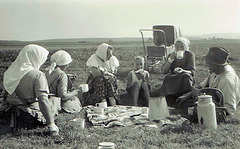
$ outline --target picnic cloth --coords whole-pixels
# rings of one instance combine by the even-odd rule
[[[139,125],[147,126],[151,127],[154,126],[158,127],[162,127],[166,125],[173,125],[173,126],[177,125],[181,125],[189,121],[185,118],[184,118],[179,115],[172,115],[168,117],[165,117],[160,119],[150,120],[145,112],[148,107],[127,106],[117,105],[118,106],[114,106],[108,107],[104,109],[104,113],[103,115],[99,115],[94,113],[94,106],[88,106],[84,107],[86,111],[88,120],[92,123],[93,126],[100,127],[108,128],[116,126],[121,126],[126,127],[124,126]]]

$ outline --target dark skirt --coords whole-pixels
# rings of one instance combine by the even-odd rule
[[[6,98],[6,106],[0,110],[0,119],[5,119],[5,122],[11,126],[14,129],[24,128],[29,129],[44,126],[46,125],[46,120],[43,115],[39,107],[39,102],[27,103],[22,102],[20,105],[20,102],[23,100],[19,100],[19,98],[9,96],[9,98]],[[54,97],[48,98],[51,111],[50,111],[53,116],[57,115],[59,110],[60,110],[60,98]],[[13,104],[13,101],[17,102],[18,101],[19,101],[19,104]]]
[[[40,127],[42,127],[46,126],[46,123],[42,121],[39,121],[37,114],[37,112],[35,117],[33,116],[29,113],[16,106],[11,106],[5,111],[0,111],[1,119],[4,119],[5,121],[5,125],[8,125],[15,131],[22,128],[29,129]]]
[[[165,96],[169,95],[173,95],[178,94],[184,92],[188,92],[190,91],[193,84],[193,79],[192,75],[191,75],[187,73],[180,73],[176,74],[172,74],[168,75],[164,78],[163,84],[160,91],[161,91],[161,95]]]
[[[84,101],[84,105],[95,105],[95,104],[100,102],[104,99],[108,100],[109,97],[114,97],[117,101],[118,97],[118,89],[116,77],[111,75],[105,74],[103,74],[99,76],[94,78],[93,77],[92,75],[89,75],[87,82],[87,83],[89,86],[89,91],[85,94],[83,98],[85,99]]]
[[[193,77],[193,76],[187,73],[179,73],[177,74],[170,74],[166,76],[165,77],[162,86],[156,90],[151,93],[151,96],[155,97],[158,96],[165,96],[168,104],[168,106],[175,106],[175,102],[179,96],[180,96],[186,93],[191,91],[191,87],[192,87],[194,82]]]

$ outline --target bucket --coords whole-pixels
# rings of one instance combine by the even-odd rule
[[[198,120],[199,124],[204,126],[206,128],[213,129],[217,129],[217,125],[216,114],[215,104],[212,101],[212,96],[208,95],[200,95],[202,96],[198,96],[198,103],[197,108]]]
[[[169,112],[167,104],[165,97],[160,97],[156,98],[151,98],[149,101],[149,107],[148,118],[151,119],[158,119],[166,117],[170,115]]]

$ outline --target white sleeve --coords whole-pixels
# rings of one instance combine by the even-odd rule
[[[114,56],[112,56],[109,60],[109,64],[111,68],[115,68],[119,67],[119,63],[118,59]]]
[[[93,53],[93,56],[92,54],[88,60],[87,59],[86,66],[91,67],[98,67],[99,65],[96,59],[96,57]]]
[[[222,92],[223,93],[224,103],[226,107],[228,112],[230,115],[234,115],[234,114],[236,110],[236,94],[237,94],[235,90],[235,84],[234,80],[230,77],[228,78],[223,78],[223,80],[221,80],[221,84],[219,84],[219,88]]]

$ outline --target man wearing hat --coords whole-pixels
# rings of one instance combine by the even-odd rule
[[[208,66],[210,74],[209,75],[204,81],[200,83],[200,87],[205,87],[216,88],[222,91],[223,95],[224,98],[223,98],[225,106],[226,106],[227,112],[230,116],[233,116],[235,112],[240,99],[240,82],[238,77],[234,69],[230,66],[228,61],[229,53],[227,50],[222,47],[211,47],[208,52],[206,56],[205,54],[203,57],[206,61],[206,65]]]

